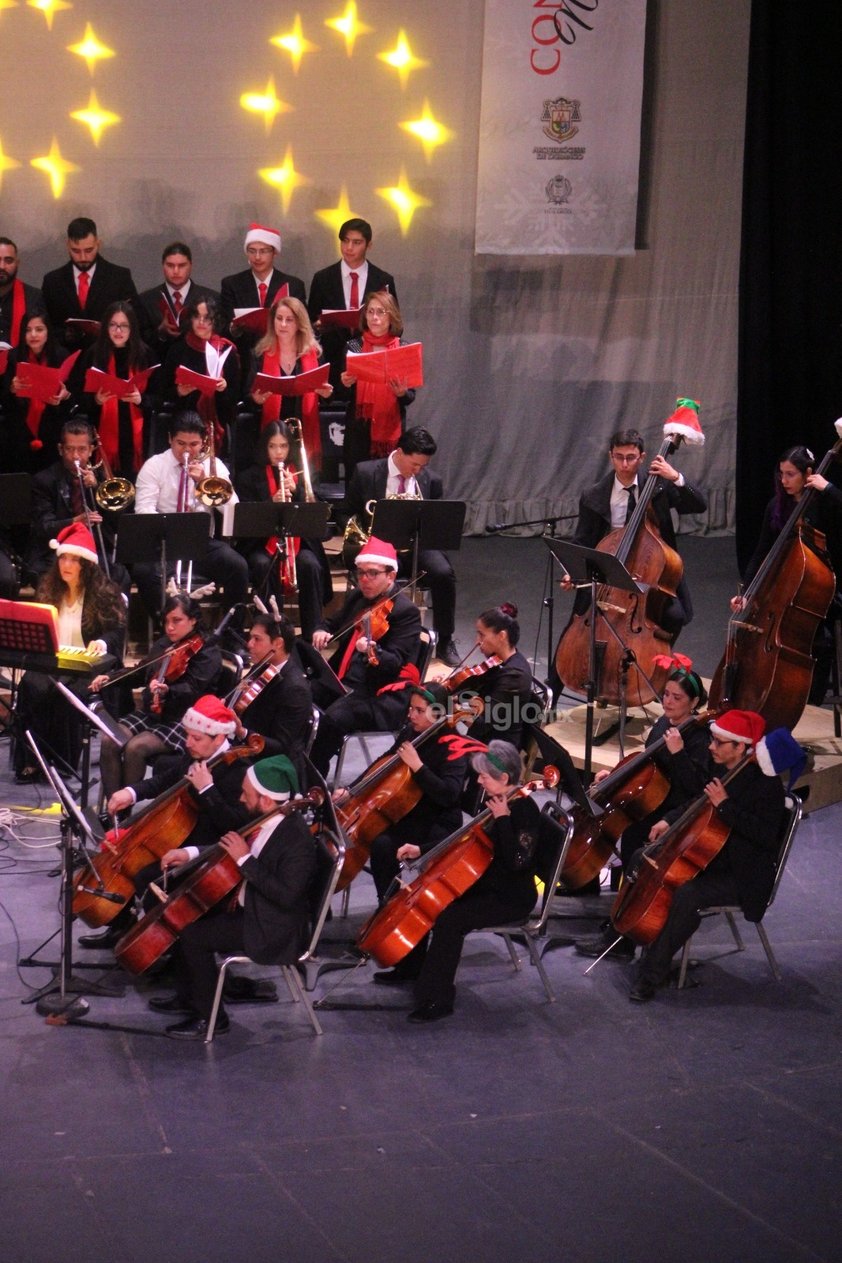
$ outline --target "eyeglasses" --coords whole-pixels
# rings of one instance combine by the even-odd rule
[[[361,569],[357,568],[357,574],[359,578],[372,578],[382,576],[388,572],[384,569]]]
[[[116,331],[129,331],[131,326],[127,323],[117,323],[111,322],[108,326],[109,330]]]
[[[710,737],[710,744],[714,745],[718,747],[729,744],[736,744],[736,742],[730,739],[722,739],[715,736]]]
[[[623,464],[633,464],[639,461],[642,457],[642,453],[637,452],[630,455],[625,455],[614,452],[612,452],[612,458],[615,462]]]
[[[256,255],[267,255],[275,253],[272,247],[254,246],[249,246],[246,250],[247,255],[253,256]]]
[[[387,316],[388,314],[386,310],[381,307],[368,307],[365,313],[369,316]]]

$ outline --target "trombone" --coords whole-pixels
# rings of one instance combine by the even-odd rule
[[[88,491],[84,478],[85,472],[94,472],[95,467],[89,464],[84,471],[78,457],[73,460],[80,489],[82,508],[87,528],[95,539],[98,553],[102,560],[102,567],[107,579],[111,578],[110,566],[102,532],[101,523],[92,520]]]
[[[209,424],[206,448],[206,453],[201,454],[200,459],[209,459],[209,473],[196,484],[195,495],[204,506],[211,509],[220,507],[227,503],[233,496],[233,486],[231,482],[217,475],[217,471],[214,432],[214,424],[212,420]]]
[[[100,459],[90,467],[95,470],[102,469],[103,477],[94,490],[94,497],[97,504],[103,511],[120,512],[129,507],[134,501],[136,492],[133,483],[127,478],[114,475],[98,435],[95,435],[96,451]]]
[[[300,454],[302,480],[304,489],[304,498],[306,503],[313,503],[316,499],[313,489],[308,458],[303,439],[303,428],[300,418],[288,418],[285,422],[292,438],[298,443]]]

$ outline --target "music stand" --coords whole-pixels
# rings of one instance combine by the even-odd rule
[[[413,550],[410,588],[414,589],[419,571],[418,558],[421,550],[456,551],[460,549],[467,505],[462,501],[407,499],[384,499],[376,502],[370,534],[393,544],[397,551]]]
[[[102,736],[109,738],[121,749],[128,743],[130,736],[105,710],[96,711],[89,706],[59,679],[52,679],[52,683],[65,699],[80,715],[84,722],[82,748],[82,768],[80,776],[80,806],[84,809],[88,804],[90,773],[90,753],[91,727],[97,728]]]
[[[31,475],[24,473],[0,473],[0,526],[4,527],[30,524],[32,520],[31,509]]]
[[[109,997],[118,997],[124,995],[124,988],[100,982],[87,982],[72,973],[73,871],[73,854],[72,835],[76,836],[83,853],[87,854],[85,842],[95,847],[96,841],[89,825],[57,771],[43,756],[31,732],[26,730],[25,736],[39,766],[59,799],[63,812],[60,826],[62,854],[60,916],[61,951],[58,971],[47,984],[24,999],[23,1003],[36,1003],[36,1011],[43,1016],[55,1015],[70,1021],[83,1015],[90,1009],[87,1001],[81,998],[84,993]],[[123,903],[121,897],[91,889],[87,893]],[[76,994],[77,999],[68,999],[68,993]]]
[[[320,501],[300,503],[267,501],[252,503],[237,503],[234,507],[232,534],[236,538],[276,539],[276,557],[281,568],[288,557],[287,539],[295,537],[323,540],[328,534],[327,524],[330,513],[330,505]],[[265,588],[268,592],[271,575],[271,567],[265,578]],[[280,597],[280,608],[283,609],[284,597],[282,586],[278,585]]]
[[[623,564],[615,555],[562,540],[545,537],[545,543],[569,576],[575,587],[590,587],[590,612],[588,679],[586,685],[586,724],[585,757],[583,773],[586,786],[590,784],[592,769],[594,714],[599,672],[597,660],[596,617],[598,612],[597,587],[602,584],[639,595],[645,589],[635,581]],[[620,749],[622,754],[622,741],[625,717],[623,688],[621,695]],[[605,621],[605,625],[622,647],[626,647],[611,624]]]
[[[161,570],[162,606],[166,599],[167,571],[167,555],[177,556],[180,561],[200,562],[206,558],[211,526],[211,516],[203,512],[128,514],[121,517],[118,524],[116,560],[130,565],[140,563],[147,564],[158,553]]]

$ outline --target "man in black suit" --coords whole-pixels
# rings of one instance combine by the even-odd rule
[[[411,427],[402,434],[395,449],[388,457],[358,464],[349,485],[345,506],[349,515],[355,515],[363,522],[366,503],[396,496],[436,500],[444,497],[441,478],[427,467],[437,448],[435,440],[427,430],[421,427]],[[418,558],[419,571],[426,573],[420,585],[432,594],[433,620],[438,642],[437,657],[451,667],[459,665],[460,656],[454,642],[456,587],[454,571],[446,554],[438,550],[420,550]],[[411,573],[411,554],[405,554],[400,558],[399,573],[404,578]]]
[[[341,398],[347,398],[348,392],[338,379],[344,364],[345,347],[352,331],[343,327],[320,328],[319,323],[322,311],[360,308],[370,292],[388,291],[397,302],[394,277],[367,260],[367,253],[372,243],[372,229],[368,221],[355,217],[344,222],[338,232],[342,256],[341,260],[315,273],[311,283],[308,310],[321,342],[325,357],[331,365],[331,382]]]
[[[8,343],[13,348],[17,346],[20,339],[20,327],[23,315],[44,314],[45,310],[41,291],[21,281],[18,276],[19,258],[16,244],[8,237],[0,236],[0,342]]]
[[[248,649],[252,664],[264,662],[264,668],[251,683],[255,696],[238,716],[236,732],[238,740],[244,741],[254,732],[264,738],[265,755],[286,754],[296,765],[304,752],[312,722],[313,706],[310,685],[298,664],[290,655],[295,643],[295,630],[287,618],[276,620],[272,615],[260,613],[254,617],[248,636]],[[235,698],[235,707],[249,695],[249,685],[245,685]]]
[[[221,285],[221,307],[227,331],[236,309],[270,308],[283,287],[287,286],[287,295],[306,303],[306,291],[302,279],[275,268],[274,263],[281,250],[281,235],[277,229],[251,223],[245,236],[244,249],[249,266],[246,270],[223,278]],[[238,349],[244,366],[248,364],[249,355],[258,338],[249,332],[235,329],[229,332]]]
[[[111,263],[99,254],[100,243],[95,222],[87,217],[77,217],[69,223],[67,231],[67,247],[70,258],[67,264],[44,275],[42,286],[43,300],[54,331],[71,351],[92,339],[65,329],[65,323],[69,318],[101,321],[107,308],[116,301],[136,302],[137,292],[130,270]]]
[[[219,301],[219,295],[209,288],[192,281],[192,251],[187,243],[176,241],[165,246],[162,256],[163,283],[140,293],[136,305],[142,338],[157,360],[162,362],[173,342],[186,331],[182,326],[182,313],[189,303],[212,299]]]
[[[316,871],[315,843],[299,811],[282,818],[274,816],[246,838],[236,832],[226,832],[218,845],[239,865],[243,879],[235,909],[229,911],[227,899],[184,930],[176,946],[173,958],[177,988],[173,997],[153,998],[149,1005],[157,1012],[186,1015],[184,1020],[166,1028],[169,1037],[200,1041],[206,1037],[217,980],[216,952],[226,955],[244,952],[258,963],[294,963],[302,950],[309,917],[309,895]],[[248,769],[243,783],[242,799],[251,816],[257,817],[280,807],[299,788],[295,770],[285,755],[262,760]],[[230,1028],[227,1014],[220,1008],[215,1031],[222,1034]]]

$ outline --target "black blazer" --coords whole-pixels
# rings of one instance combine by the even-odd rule
[[[242,714],[241,720],[248,733],[255,732],[264,737],[265,744],[261,757],[270,757],[281,753],[295,760],[303,752],[309,732],[313,705],[310,685],[296,661],[289,659],[281,670]]]
[[[366,503],[371,499],[379,500],[385,498],[388,478],[388,457],[375,460],[365,461],[357,465],[349,485],[345,502],[345,509],[349,515],[363,513]],[[426,466],[415,478],[424,499],[438,500],[443,497],[443,486],[440,476]]]
[[[303,948],[310,911],[310,892],[316,872],[315,843],[300,813],[294,812],[282,820],[272,834],[258,857],[249,856],[240,867],[246,880],[243,930],[245,952],[257,963],[294,963]]]
[[[579,507],[579,518],[573,539],[575,543],[594,548],[612,529],[611,522],[610,499],[614,481],[613,469],[581,495]],[[707,501],[701,491],[686,481],[683,487],[678,487],[672,482],[659,478],[651,502],[661,536],[670,547],[676,548],[676,540],[670,510],[674,509],[680,514],[700,513],[707,509]]]
[[[318,320],[323,310],[340,310],[345,308],[346,304],[342,280],[341,263],[337,262],[316,272],[312,279],[308,304],[308,309],[312,322]],[[389,273],[377,267],[369,261],[367,278],[361,302],[371,293],[386,289],[397,303],[397,297],[394,279]]]
[[[31,487],[31,532],[28,560],[33,570],[39,574],[46,570],[55,555],[49,547],[50,540],[56,537],[61,530],[70,525],[73,519],[71,495],[71,476],[59,459],[33,477]],[[117,514],[104,513],[101,531],[106,550],[111,551],[115,539]],[[101,470],[97,477],[101,482]]]
[[[80,309],[72,265],[70,261],[45,275],[42,284],[42,295],[48,315],[56,335],[71,349],[75,349],[83,340],[65,331],[64,324],[68,318],[83,318],[101,321],[106,309],[115,301],[129,301],[134,303],[137,298],[137,292],[130,270],[114,264],[99,255],[84,310]]]
[[[255,308],[258,304],[258,292],[256,283],[251,268],[223,278],[221,285],[221,305],[225,326],[225,332],[232,338],[243,353],[252,349],[258,339],[249,333],[235,331],[232,335],[228,330],[236,308]],[[267,308],[271,306],[278,291],[285,283],[288,287],[289,296],[306,303],[306,292],[303,280],[274,268],[269,279],[266,303]]]
[[[11,337],[11,324],[13,308],[14,292],[12,288],[7,295],[0,297],[0,340],[15,346],[20,339]],[[45,308],[41,291],[22,281],[24,296],[24,311],[25,315],[46,314]]]
[[[389,617],[389,629],[377,643],[378,665],[354,662],[353,677],[345,681],[359,696],[374,697],[382,686],[396,681],[402,667],[409,662],[415,663],[418,657],[421,626],[420,612],[404,593],[397,593],[394,584],[387,594],[394,597],[394,605]],[[356,622],[365,611],[382,598],[369,603],[360,591],[349,593],[340,612],[319,624],[318,630],[327,630],[333,635],[342,628],[349,628],[340,638],[330,664],[333,670],[337,671],[351,636],[357,637]],[[355,654],[351,657],[360,659],[363,655]]]
[[[198,816],[194,827],[182,844],[205,847],[216,842],[224,832],[241,829],[251,816],[239,799],[247,768],[253,760],[245,759],[228,764],[220,763],[210,770],[214,784],[200,795],[191,787],[188,792],[198,809]],[[165,761],[168,766],[150,777],[131,785],[138,803],[153,800],[173,787],[186,773],[193,761],[188,753]]]
[[[153,353],[155,362],[162,362],[175,339],[172,335],[162,332],[161,327],[163,322],[162,301],[166,306],[174,323],[176,319],[166,284],[163,283],[139,294],[134,304],[140,327],[141,338]],[[219,302],[220,296],[216,291],[192,281],[183,302],[183,308],[191,303],[213,299]]]

